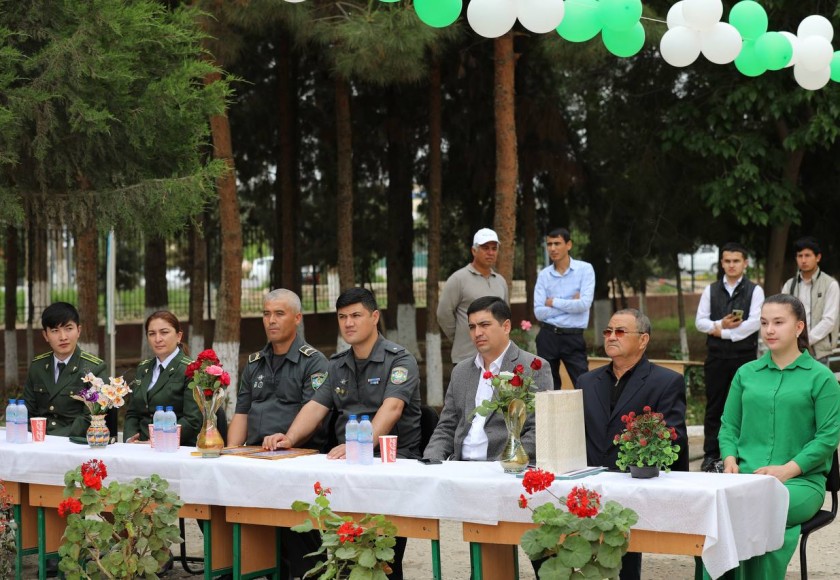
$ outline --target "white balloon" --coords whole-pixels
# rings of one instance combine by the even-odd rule
[[[537,33],[544,33],[551,32],[559,26],[565,14],[565,5],[563,0],[519,0],[518,13],[518,18],[523,27],[532,32]]]
[[[794,66],[793,70],[795,79],[801,87],[810,90],[818,90],[827,85],[830,79],[831,73],[830,67],[826,67],[817,71],[811,71],[804,67],[799,63]]]
[[[701,46],[702,52],[706,59],[715,64],[727,64],[733,62],[740,53],[742,48],[742,37],[736,28],[729,23],[719,22],[709,29],[701,32]]]
[[[700,37],[700,33],[696,30],[683,26],[679,26],[666,31],[661,40],[660,47],[660,52],[664,60],[670,65],[676,67],[684,67],[693,63],[699,56],[701,48]]]
[[[830,21],[824,17],[819,15],[812,15],[805,18],[800,24],[797,30],[797,36],[801,39],[811,36],[819,36],[831,42],[834,34],[833,27]]]
[[[467,19],[472,29],[480,35],[489,38],[495,38],[503,35],[509,31],[515,23],[517,16],[517,7],[514,1],[510,0],[473,0],[468,4]]]
[[[801,66],[810,71],[819,71],[830,65],[833,55],[833,49],[831,43],[822,36],[813,35],[803,38],[799,36],[798,57],[798,62],[796,66]]]
[[[723,5],[721,0],[683,0],[682,12],[685,20],[690,27],[700,30],[708,29],[720,21],[723,14]]]
[[[791,67],[798,62],[799,38],[792,33],[784,31],[779,31],[790,43],[792,47],[793,51],[791,59],[788,64],[785,68]]]
[[[684,1],[680,0],[671,6],[667,14],[666,20],[668,29],[674,28],[678,26],[688,26],[683,12]]]

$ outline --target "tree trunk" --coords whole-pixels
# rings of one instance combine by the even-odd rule
[[[274,236],[274,271],[272,275],[272,288],[280,287],[292,290],[301,295],[301,282],[297,240],[299,204],[299,193],[297,187],[297,86],[291,47],[288,35],[282,34],[278,42],[277,57],[277,73],[279,84],[278,106],[279,114],[279,137],[276,218],[277,230]]]
[[[537,266],[537,255],[536,204],[532,180],[527,178],[523,185],[523,221],[524,257],[524,269],[527,319],[536,322],[534,315],[534,290],[538,273]]]
[[[440,60],[434,57],[430,69],[429,114],[429,167],[427,261],[426,302],[426,404],[440,408],[443,404],[443,372],[440,329],[437,322],[436,313],[439,300],[439,287],[441,247],[441,220],[442,166],[441,144],[442,140],[442,101]]]
[[[229,170],[216,182],[219,198],[221,273],[221,278],[216,305],[216,322],[213,347],[221,362],[230,375],[231,382],[229,387],[226,408],[228,417],[232,417],[238,384],[238,364],[240,343],[241,285],[243,249],[242,244],[242,231],[236,186],[230,127],[228,118],[226,114],[212,116],[210,121],[214,153],[214,157],[224,161]],[[220,79],[220,74],[211,74],[204,81],[209,84]]]
[[[47,226],[36,218],[35,220],[29,220],[29,239],[30,243],[29,256],[29,277],[30,281],[28,314],[27,321],[30,327],[36,330],[41,330],[40,318],[43,311],[51,302],[48,275],[48,259]],[[31,360],[33,353],[29,352],[27,360]]]
[[[76,277],[76,283],[78,291],[78,309],[80,314],[81,332],[79,343],[80,348],[96,355],[99,353],[98,328],[98,288],[99,284],[98,265],[98,234],[96,227],[94,211],[90,211],[87,222],[79,226],[76,233],[77,268]]]
[[[189,279],[189,347],[190,353],[194,358],[205,348],[204,299],[207,275],[207,253],[205,239],[199,228],[194,225],[189,230],[189,254],[191,258],[191,267],[188,273]]]
[[[496,270],[505,278],[512,296],[513,269],[515,252],[516,212],[516,193],[518,177],[517,143],[515,119],[515,56],[512,32],[494,40],[494,108],[496,143],[496,189],[494,227],[501,241]]]
[[[776,224],[771,227],[767,259],[766,273],[763,287],[767,296],[775,294],[781,290],[784,280],[784,258],[791,224],[789,220],[780,224]],[[805,152],[802,147],[788,152],[783,174],[783,181],[785,186],[793,191],[798,187],[799,176]],[[783,142],[786,132],[783,128],[780,133]]]
[[[336,220],[339,286],[341,291],[353,287],[355,283],[353,256],[353,166],[352,133],[350,105],[350,86],[348,81],[336,75],[335,84],[337,160],[337,205]]]
[[[410,128],[400,111],[404,96],[402,90],[392,86],[388,91],[388,109],[386,123],[388,146],[387,162],[389,175],[387,221],[389,243],[386,248],[388,310],[385,317],[386,329],[390,337],[413,353],[418,360],[422,359],[417,342],[416,317],[413,287],[413,249],[414,241],[412,203],[412,151],[410,145]]]
[[[689,360],[690,356],[687,335],[685,309],[684,296],[682,286],[681,270],[679,264],[678,256],[676,253],[673,258],[676,270],[677,303],[679,327],[680,347],[682,360]]]
[[[146,317],[159,310],[164,310],[168,308],[168,291],[166,275],[166,241],[160,236],[146,235],[144,254],[145,297],[144,302]],[[152,357],[153,353],[145,336],[141,336],[141,358],[146,359]]]
[[[6,229],[5,252],[5,312],[4,321],[5,325],[4,342],[5,347],[4,368],[4,384],[6,388],[20,384],[16,332],[17,304],[18,254],[18,231],[16,226],[9,225]],[[8,390],[4,390],[3,401],[7,398]]]

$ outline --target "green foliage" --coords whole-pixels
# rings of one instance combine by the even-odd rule
[[[491,398],[483,401],[479,406],[474,409],[471,415],[478,414],[485,417],[499,409],[507,416],[511,403],[518,400],[524,404],[524,412],[528,414],[534,413],[536,387],[534,383],[534,375],[541,365],[540,359],[534,359],[527,375],[523,366],[518,364],[513,373],[505,371],[493,376],[490,380],[493,391]],[[512,410],[512,414],[519,411]]]
[[[17,551],[16,537],[17,529],[17,524],[14,519],[13,508],[9,497],[1,480],[0,482],[0,578],[11,578],[14,576],[15,562],[15,558]]]
[[[626,471],[629,466],[634,465],[639,467],[650,466],[670,471],[669,466],[677,460],[680,446],[672,443],[672,439],[676,439],[676,433],[673,427],[669,427],[665,424],[662,413],[653,412],[650,407],[646,406],[642,415],[636,415],[634,411],[622,417],[625,427],[623,433],[615,436],[614,443],[620,447],[616,464],[622,471]]]
[[[292,509],[298,512],[307,512],[310,517],[301,524],[293,527],[293,531],[304,533],[315,529],[319,530],[321,537],[321,545],[314,555],[327,555],[319,563],[305,574],[304,579],[318,575],[319,580],[346,578],[350,580],[385,580],[391,571],[389,564],[394,558],[396,527],[382,515],[365,515],[356,523],[351,516],[340,516],[332,511],[327,495],[331,493],[330,488],[324,488],[317,481],[314,487],[317,496],[312,504],[298,500],[293,502]]]
[[[97,491],[96,485],[86,486],[83,470],[86,464],[65,474],[65,498],[78,497],[81,503],[81,512],[67,515],[67,526],[59,549],[60,569],[70,578],[156,578],[158,570],[169,558],[171,544],[181,542],[177,523],[179,511],[183,504],[176,494],[169,491],[167,482],[155,474],[147,478],[139,478],[129,483],[112,482]]]

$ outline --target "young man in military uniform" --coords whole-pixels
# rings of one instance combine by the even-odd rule
[[[419,458],[420,432],[420,412],[419,373],[416,360],[405,348],[387,340],[378,334],[379,311],[373,294],[365,288],[351,288],[342,293],[335,302],[340,334],[352,348],[331,357],[328,377],[324,385],[315,392],[311,401],[303,407],[287,432],[267,437],[263,444],[266,449],[297,447],[306,442],[333,409],[339,413],[334,433],[339,444],[327,453],[329,459],[345,459],[345,426],[351,414],[370,416],[373,427],[373,446],[377,449],[379,435],[398,435],[397,456],[405,458]],[[402,580],[402,559],[406,543],[405,538],[397,538],[393,571],[389,579]]]
[[[302,318],[300,298],[293,292],[285,289],[275,289],[264,296],[263,321],[268,343],[261,351],[251,354],[248,363],[241,376],[234,418],[228,428],[228,446],[261,445],[268,436],[287,431],[300,410],[323,384],[327,377],[328,361],[323,354],[303,341],[297,330]],[[281,543],[284,547],[284,559],[289,563],[284,577],[301,577],[318,562],[304,555],[316,552],[320,545],[320,535],[316,530],[307,534],[294,533],[283,527],[281,531]],[[319,425],[310,439],[300,446],[319,450],[325,441],[325,427]]]
[[[79,313],[73,305],[65,302],[56,302],[45,309],[41,317],[44,338],[52,350],[34,357],[28,372],[23,397],[26,402],[29,417],[46,417],[46,434],[51,435],[85,437],[91,417],[84,403],[71,397],[85,386],[81,379],[89,372],[107,381],[108,375],[104,361],[93,355],[80,349],[77,345],[81,330]]]

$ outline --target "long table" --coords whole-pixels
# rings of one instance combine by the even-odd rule
[[[465,522],[464,537],[482,548],[484,562],[506,559],[500,547],[518,543],[518,537],[530,522],[530,511],[518,508],[517,499],[523,490],[520,479],[505,474],[496,462],[449,462],[431,467],[410,460],[368,466],[350,465],[318,455],[275,461],[226,456],[215,460],[191,456],[192,447],[171,454],[159,453],[144,445],[117,444],[95,450],[60,437],[48,437],[44,444],[6,444],[0,435],[0,479],[23,484],[63,487],[63,473],[92,458],[102,459],[108,465],[109,479],[124,481],[156,473],[166,480],[186,504],[211,508],[210,522],[222,518],[225,524],[244,527],[238,533],[247,534],[247,526],[283,522],[294,500],[312,501],[315,481],[332,488],[331,505],[336,512],[379,513],[400,518],[403,535],[410,537],[433,537],[437,529],[423,535],[415,531],[432,521],[444,519]],[[781,547],[788,500],[787,490],[774,477],[674,472],[652,480],[635,480],[625,474],[604,473],[581,480],[555,482],[550,491],[562,497],[580,483],[640,514],[632,536],[633,550],[700,555],[713,578],[736,566],[740,561]],[[484,578],[511,578],[495,565],[483,565]],[[545,491],[533,497],[532,506],[552,499]],[[420,522],[419,528],[407,524],[414,519]]]

